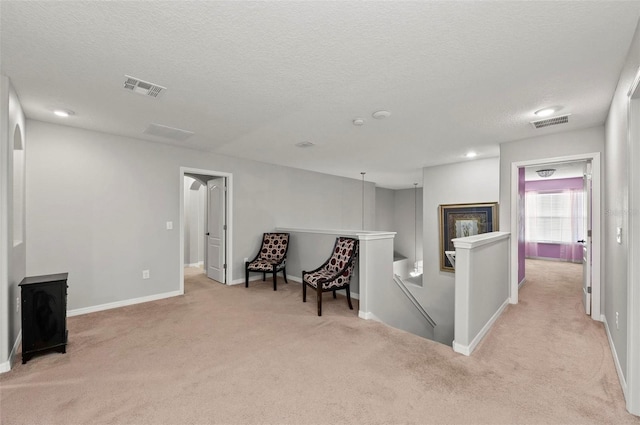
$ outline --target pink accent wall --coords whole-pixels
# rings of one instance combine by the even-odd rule
[[[522,282],[525,277],[525,199],[525,192],[526,188],[525,175],[525,168],[521,167],[518,171],[519,172],[518,183],[518,213],[519,215],[518,220],[519,224],[518,229],[518,283]]]
[[[572,244],[549,243],[537,242],[525,243],[525,249],[526,257],[556,259],[578,263],[582,263],[583,253],[583,245],[578,243]]]
[[[531,181],[527,181],[525,185],[525,191],[533,191],[556,190],[583,189],[583,178],[579,177],[577,178],[554,179],[548,180],[550,179]]]

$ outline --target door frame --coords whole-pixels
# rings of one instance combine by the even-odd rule
[[[632,259],[637,259],[640,252],[640,185],[638,181],[640,174],[636,166],[640,160],[640,105],[640,70],[639,68],[628,92],[627,122],[628,170],[628,212],[625,216],[628,229],[626,234],[628,247],[627,259],[627,364],[626,389],[623,382],[623,389],[625,389],[626,407],[629,412],[635,415],[640,415],[640,360],[640,318],[640,264]]]
[[[226,214],[226,219],[227,229],[225,241],[225,256],[227,267],[225,271],[226,279],[226,286],[233,282],[233,187],[233,177],[232,173],[187,167],[180,167],[179,172],[179,254],[179,265],[180,269],[179,273],[180,279],[179,290],[180,294],[184,294],[184,218],[184,178],[186,173],[190,173],[204,175],[214,177],[222,177],[226,178],[227,191]]]
[[[574,162],[586,160],[591,160],[592,166],[592,283],[592,304],[591,319],[599,321],[603,321],[601,313],[601,246],[602,242],[601,233],[602,226],[601,195],[601,156],[600,152],[573,155],[512,162],[511,166],[511,187],[510,191],[511,199],[511,220],[510,229],[511,233],[510,266],[510,304],[517,304],[519,284],[518,279],[518,188],[518,169],[522,167],[562,162]]]

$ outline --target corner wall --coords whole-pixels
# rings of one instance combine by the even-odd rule
[[[423,230],[423,188],[418,188],[414,191],[412,187],[411,189],[395,190],[394,227],[393,231],[397,232],[394,242],[394,251],[399,253],[406,257],[411,268],[413,268],[415,262],[423,259],[423,242],[422,238]]]
[[[628,141],[628,119],[627,114],[628,98],[627,94],[640,65],[640,28],[637,28],[624,66],[621,73],[605,125],[605,153],[604,160],[606,175],[604,186],[603,264],[604,304],[603,308],[607,329],[614,347],[613,353],[617,355],[617,363],[625,380],[627,376],[627,349],[628,311],[627,307],[628,289],[628,269],[629,261],[638,261],[638,259],[629,259],[628,228],[629,198],[628,161],[629,156]],[[616,227],[621,227],[623,232],[622,243],[618,244],[616,240]],[[615,314],[619,313],[619,329],[615,325]]]
[[[0,217],[0,241],[2,245],[0,252],[0,372],[8,370],[11,366],[10,352],[15,348],[21,327],[20,313],[16,301],[20,296],[18,285],[25,276],[26,270],[26,246],[25,213],[24,207],[15,211],[21,211],[22,217],[14,217],[14,183],[13,162],[14,136],[19,133],[22,143],[23,155],[26,161],[25,118],[18,98],[8,78],[0,75]],[[22,233],[22,237],[14,238],[14,221],[19,223],[16,229]],[[24,185],[21,189],[23,193],[16,197],[21,203],[25,200]],[[24,182],[24,165],[21,170]]]

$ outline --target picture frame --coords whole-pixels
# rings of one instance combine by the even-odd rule
[[[439,205],[440,249],[440,271],[455,272],[454,266],[444,251],[456,251],[451,239],[496,231],[498,228],[498,202],[490,203],[445,204]]]

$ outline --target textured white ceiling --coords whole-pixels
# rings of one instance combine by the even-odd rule
[[[361,171],[367,171],[366,179],[386,188],[412,187],[413,181],[421,181],[421,167],[461,161],[469,148],[478,152],[480,158],[499,155],[499,143],[543,134],[603,124],[640,12],[640,2],[368,2],[354,1],[332,2],[31,2],[1,1],[1,72],[12,80],[28,118],[61,123],[50,111],[61,106],[77,112],[64,124],[359,179]],[[537,130],[530,125],[535,110],[551,105],[563,105],[562,113],[572,113],[569,124]],[[125,74],[168,87],[159,99],[147,98],[122,89]],[[196,132],[186,141],[178,142],[142,134],[151,122]],[[382,108],[393,114],[385,120],[374,120],[370,114]],[[315,147],[303,149],[293,146],[300,141],[313,141]],[[365,118],[365,126],[356,127],[350,122],[357,117]]]

